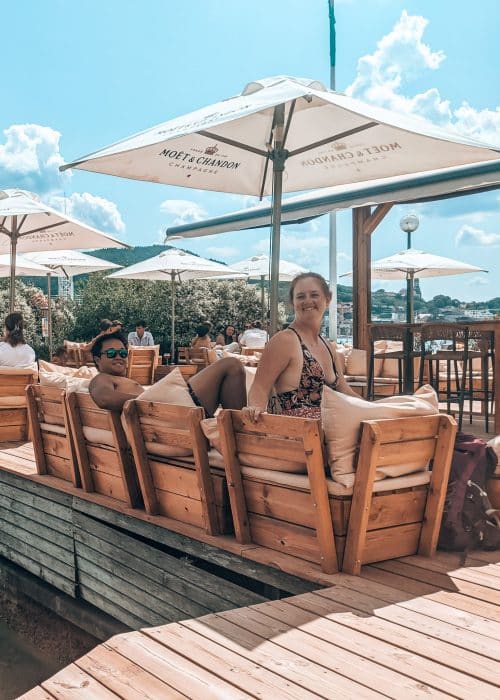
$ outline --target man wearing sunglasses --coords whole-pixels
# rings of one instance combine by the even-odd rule
[[[92,348],[94,362],[99,372],[92,380],[89,386],[89,393],[99,407],[115,411],[121,411],[125,402],[130,399],[135,398],[144,391],[143,387],[135,381],[126,377],[128,361],[127,341],[124,334],[118,331],[98,337]]]
[[[100,408],[116,411],[121,411],[126,401],[137,397],[144,391],[143,387],[135,381],[126,377],[128,357],[127,341],[122,332],[116,332],[98,337],[92,348],[93,359],[99,372],[92,380],[89,386],[90,395]],[[241,409],[246,403],[245,371],[240,361],[234,358],[223,358],[212,364],[191,378],[187,387],[195,404],[204,408],[207,417],[212,417],[220,404],[224,408]]]

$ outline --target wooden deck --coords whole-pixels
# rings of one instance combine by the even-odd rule
[[[417,556],[364,567],[361,578],[335,574],[331,587],[306,594],[115,636],[26,694],[26,700],[58,698],[204,698],[301,698],[445,698],[500,698],[500,645],[500,553],[473,553],[461,568],[458,555],[441,553],[430,561]]]

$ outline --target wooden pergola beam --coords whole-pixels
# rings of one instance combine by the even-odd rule
[[[393,206],[393,202],[377,205],[373,211],[371,206],[358,207],[353,209],[353,242],[352,246],[353,252],[353,341],[354,347],[368,350],[369,344],[368,326],[371,322],[371,235]]]

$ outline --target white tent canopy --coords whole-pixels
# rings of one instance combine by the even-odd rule
[[[497,151],[473,140],[444,132],[422,120],[394,114],[329,90],[315,80],[278,76],[249,83],[240,95],[172,120],[77,160],[67,166],[130,178],[201,189],[257,195],[273,194],[273,215],[271,297],[271,332],[277,328],[278,276],[282,193],[345,184],[498,159]]]
[[[223,264],[190,254],[184,251],[172,248],[146,260],[108,275],[110,279],[147,280],[157,280],[170,281],[172,286],[172,301],[171,358],[173,362],[175,348],[175,284],[176,280],[180,282],[189,280],[217,278],[232,279],[245,278],[246,275]]]

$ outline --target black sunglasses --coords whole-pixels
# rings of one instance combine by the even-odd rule
[[[109,359],[113,359],[118,355],[122,358],[124,359],[128,357],[128,351],[126,348],[122,348],[118,350],[114,348],[110,348],[105,351],[99,353],[100,356],[105,354]]]

